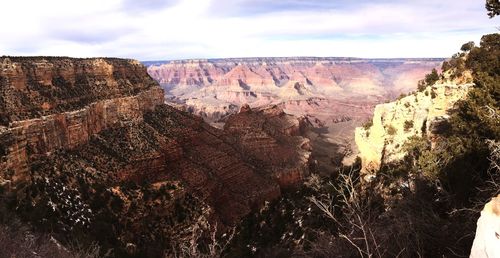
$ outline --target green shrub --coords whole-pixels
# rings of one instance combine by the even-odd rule
[[[421,92],[425,90],[427,86],[424,80],[420,80],[418,81],[418,85],[417,87],[419,92]]]
[[[373,121],[371,120],[366,121],[363,125],[362,125],[365,130],[369,130],[372,125],[373,127]]]
[[[392,136],[396,134],[397,132],[396,128],[393,127],[395,126],[389,125],[386,130],[388,134]]]
[[[404,122],[404,130],[407,131],[409,131],[412,127],[413,129],[414,123],[413,121],[408,121],[408,120]]]
[[[448,61],[444,61],[442,65],[442,68],[441,68],[443,72],[446,71],[447,71],[452,68],[452,67]]]
[[[476,44],[472,41],[469,41],[469,42],[462,45],[461,50],[461,51],[466,52],[467,52],[473,49],[475,45]]]
[[[439,79],[439,74],[438,74],[436,69],[434,68],[433,68],[431,73],[426,75],[425,78],[425,82],[428,86],[432,85],[438,81]]]
[[[438,96],[437,95],[435,91],[433,90],[431,90],[431,98],[434,99]]]

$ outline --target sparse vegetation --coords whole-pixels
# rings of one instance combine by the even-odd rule
[[[433,68],[431,73],[426,75],[425,78],[425,82],[427,86],[433,85],[436,82],[440,79],[439,75],[436,69],[434,68]]]
[[[394,126],[390,125],[388,127],[387,125],[386,131],[388,135],[394,136],[397,132],[396,128]]]
[[[473,41],[470,41],[470,42],[463,44],[460,50],[464,52],[468,52],[474,48],[475,44]]]
[[[448,71],[450,69],[451,69],[452,66],[450,65],[449,61],[444,61],[442,65],[442,68],[441,68],[443,72]]]
[[[432,89],[431,92],[431,98],[434,99],[438,96],[437,95],[434,89]]]
[[[407,131],[408,131],[413,128],[414,124],[415,123],[411,120],[412,121],[408,121],[408,120],[404,122],[404,130]]]
[[[130,152],[140,148],[148,148],[146,144],[129,145],[120,139],[149,138],[156,153],[163,150],[162,142],[152,140],[150,127],[168,125],[160,128],[174,128],[168,118],[159,113],[149,113],[144,116],[145,121],[156,121],[138,129],[125,127],[104,132],[90,140],[95,144],[76,151],[57,151],[39,159],[30,166],[30,184],[24,186],[13,196],[6,196],[0,187],[0,257],[100,257],[108,255],[118,257],[382,257],[468,257],[480,207],[500,190],[500,33],[482,37],[480,47],[468,42],[461,47],[462,52],[443,64],[443,70],[448,71],[454,76],[460,76],[467,69],[473,72],[475,86],[465,100],[458,102],[454,110],[449,113],[449,128],[439,134],[426,136],[427,120],[422,127],[423,135],[411,137],[401,148],[407,153],[403,161],[393,164],[383,164],[377,174],[360,171],[360,159],[351,167],[341,168],[330,176],[313,175],[298,189],[283,192],[282,197],[266,205],[259,211],[248,215],[236,229],[226,228],[224,233],[204,215],[205,204],[182,186],[164,178],[160,185],[115,178],[111,175],[123,170],[118,160],[131,160]],[[435,68],[419,85],[419,90],[434,99],[437,95],[433,89],[425,89],[440,79]],[[499,0],[486,0],[490,17],[500,14]],[[398,130],[389,124],[385,129],[388,135],[397,135]],[[367,137],[374,122],[370,120],[363,124]],[[414,121],[404,121],[404,132],[414,128]],[[178,130],[156,130],[174,137]],[[0,147],[0,157],[8,152]],[[412,107],[408,102],[403,106]]]
[[[425,90],[427,86],[424,80],[420,80],[418,81],[418,85],[417,87],[419,92],[421,92]]]
[[[373,121],[371,120],[366,121],[363,125],[362,125],[365,130],[369,130],[371,126],[372,128],[373,124]]]
[[[452,62],[448,68],[460,73],[463,65],[463,69],[472,70],[476,87],[471,90],[467,99],[458,103],[455,113],[451,113],[450,128],[431,144],[427,138],[418,136],[412,137],[402,148],[408,154],[402,163],[383,166],[369,186],[384,185],[377,190],[370,189],[365,191],[366,196],[353,199],[362,200],[368,196],[374,201],[377,191],[384,204],[379,203],[373,206],[363,206],[363,214],[355,213],[356,209],[349,205],[340,205],[350,211],[335,212],[337,205],[327,200],[314,202],[326,216],[337,224],[340,218],[338,214],[357,214],[353,220],[342,221],[347,225],[360,230],[357,235],[355,230],[348,231],[352,234],[339,233],[360,257],[397,256],[401,257],[452,256],[468,256],[479,212],[486,201],[500,192],[499,140],[500,136],[500,94],[498,84],[500,80],[500,64],[498,60],[500,53],[500,34],[483,36],[480,48],[469,43],[461,50],[470,52],[466,62]],[[390,217],[391,224],[381,231],[376,227],[385,221],[371,208],[378,205],[391,207],[382,217]],[[395,254],[390,251],[396,246],[410,248]],[[416,231],[409,233],[406,228],[397,225],[411,224]],[[412,121],[405,121],[404,130],[414,127]],[[389,242],[380,232],[396,236]],[[366,213],[379,217],[379,219],[367,220]],[[346,190],[347,196],[354,197],[353,191]],[[436,92],[430,91],[431,97],[436,98]],[[404,184],[415,185],[405,189]],[[403,212],[404,216],[397,216],[398,212]],[[352,224],[361,220],[362,224]],[[401,231],[391,231],[395,227]],[[393,130],[388,126],[387,133]],[[464,56],[456,56],[462,60]],[[335,239],[330,237],[330,243]],[[403,218],[411,220],[406,222]],[[387,246],[388,241],[392,246]],[[395,199],[399,200],[391,203]]]
[[[433,68],[431,72],[432,73],[427,74],[423,80],[419,80],[418,83],[417,88],[419,92],[423,92],[429,86],[431,86],[437,82],[440,78],[440,76],[435,68]]]

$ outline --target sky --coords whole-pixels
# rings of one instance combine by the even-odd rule
[[[0,55],[48,55],[82,57],[108,56],[138,59],[142,61],[199,58],[307,56],[330,56],[376,58],[413,57],[448,57],[457,52],[462,44],[469,41],[479,42],[481,35],[498,32],[500,18],[488,19],[483,0],[277,0],[11,0],[0,2],[1,17],[0,34]]]

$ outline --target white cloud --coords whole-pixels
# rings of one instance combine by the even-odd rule
[[[238,0],[237,5],[227,0],[149,0],[139,5],[130,0],[77,0],[71,1],[55,0],[39,1],[18,0],[0,2],[0,8],[3,12],[0,30],[0,55],[57,55],[80,56],[113,56],[135,58],[140,60],[217,57],[267,56],[341,56],[374,57],[446,57],[457,51],[461,43],[471,40],[478,41],[482,34],[495,32],[496,20],[487,18],[483,2],[466,0],[446,0],[440,1],[420,0],[392,3],[386,0],[372,1],[359,1],[355,5],[350,1],[338,1],[332,5],[327,1],[307,3],[301,0],[287,0],[286,4],[275,5],[275,1],[260,0],[256,2],[248,0]]]

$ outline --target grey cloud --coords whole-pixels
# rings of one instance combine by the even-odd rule
[[[123,31],[112,30],[106,31],[100,30],[90,31],[68,30],[58,30],[52,32],[53,38],[63,40],[81,43],[86,44],[98,44],[108,42],[115,40],[127,32]]]

